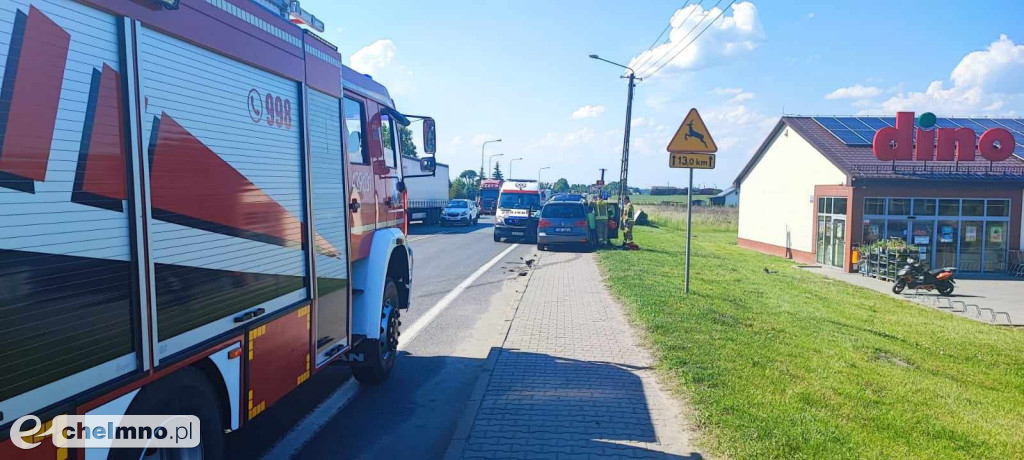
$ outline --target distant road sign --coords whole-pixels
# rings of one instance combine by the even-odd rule
[[[715,169],[715,154],[703,153],[680,153],[674,152],[670,154],[670,168],[710,169]]]
[[[718,149],[707,128],[696,109],[692,108],[687,115],[680,126],[667,147],[668,151],[674,153],[678,152],[683,153],[715,153]]]

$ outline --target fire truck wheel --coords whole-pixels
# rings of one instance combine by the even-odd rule
[[[353,375],[359,383],[370,384],[378,384],[386,380],[394,366],[398,353],[398,341],[400,334],[400,304],[397,286],[393,280],[389,278],[386,281],[382,303],[380,338],[376,340],[377,347],[371,346],[366,358],[368,366],[352,368]]]
[[[129,408],[127,415],[180,414],[197,416],[200,421],[200,444],[194,449],[111,449],[109,458],[116,460],[157,459],[219,459],[225,457],[225,437],[223,423],[218,409],[219,404],[214,391],[209,382],[200,370],[188,366],[143,388]]]

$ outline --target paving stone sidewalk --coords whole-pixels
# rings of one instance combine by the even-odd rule
[[[693,446],[691,429],[684,424],[679,404],[660,388],[653,373],[651,356],[639,345],[620,305],[612,299],[603,284],[593,254],[544,252],[534,269],[501,348],[492,351],[491,372],[484,376],[448,451],[447,458],[702,458]]]

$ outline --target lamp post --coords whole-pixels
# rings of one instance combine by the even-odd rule
[[[619,191],[619,202],[621,203],[628,190],[627,182],[628,174],[628,165],[630,134],[631,120],[631,112],[635,83],[635,71],[630,67],[604,59],[595,54],[590,54],[590,58],[608,63],[628,70],[628,87],[626,117],[620,172]]]
[[[499,157],[504,155],[501,153],[497,153],[499,154],[493,154],[488,157],[488,171],[493,171],[492,166],[491,159],[492,161],[494,157]],[[493,173],[491,173],[492,175],[492,179],[493,177]]]
[[[485,148],[488,143],[499,142],[503,141],[500,139],[494,139],[496,140],[491,140],[483,142],[481,148],[481,168],[480,181],[487,177],[487,175],[484,169],[484,156]]]
[[[512,164],[514,161],[523,160],[523,159],[524,158],[520,157],[519,158],[511,159],[509,162],[508,175],[509,179],[513,179],[512,170]]]
[[[538,181],[538,187],[541,181],[541,171],[545,170],[546,169],[550,169],[550,166],[546,166],[538,169],[538,175],[537,173]]]

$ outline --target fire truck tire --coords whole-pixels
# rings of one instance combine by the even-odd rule
[[[391,373],[398,355],[398,339],[400,335],[400,303],[397,284],[389,277],[386,281],[382,302],[380,339],[374,340],[376,346],[370,346],[366,356],[367,366],[352,368],[353,375],[359,383],[374,385],[385,381]]]
[[[194,449],[167,449],[162,452],[140,449],[111,449],[109,458],[116,460],[137,460],[143,458],[192,458],[219,459],[225,457],[225,434],[216,393],[203,373],[198,369],[187,367],[144,387],[129,408],[127,415],[183,414],[197,416],[200,420],[200,444]]]

